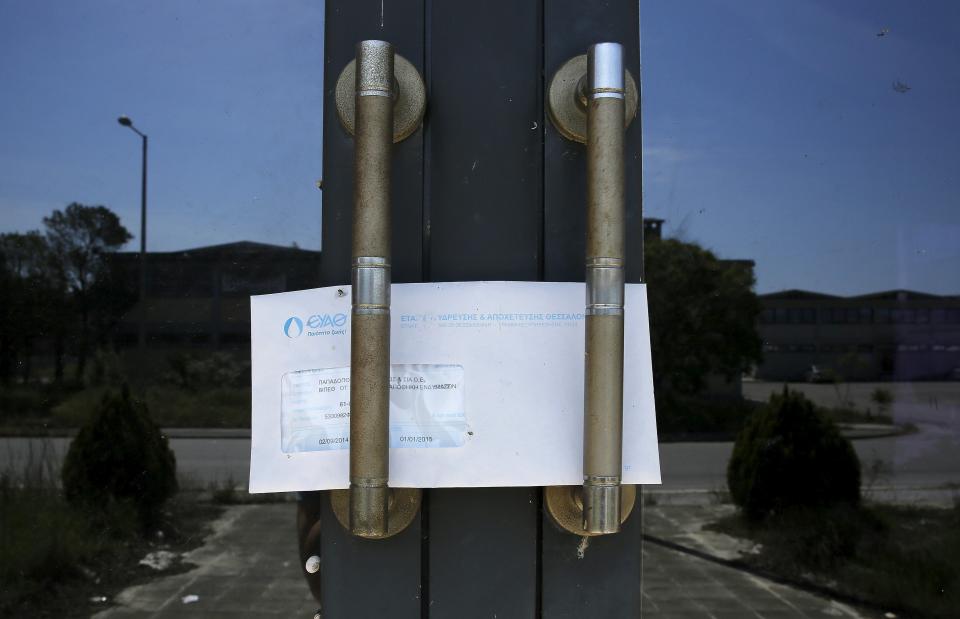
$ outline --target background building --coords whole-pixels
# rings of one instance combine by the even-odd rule
[[[225,244],[170,252],[152,252],[147,254],[147,339],[152,349],[186,345],[207,348],[248,346],[250,337],[249,296],[313,288],[323,285],[320,273],[321,251],[243,241]],[[140,306],[138,302],[127,312],[120,323],[116,342],[124,348],[136,345]],[[110,256],[129,283],[130,290],[136,291],[140,255],[136,252],[118,252]],[[664,219],[644,218],[644,238],[659,240]],[[343,272],[343,282],[349,280],[349,272]]]
[[[311,288],[320,286],[319,268],[321,252],[312,250],[243,241],[172,252],[152,252],[147,255],[147,337],[151,347],[190,345],[213,348],[247,346],[250,339],[250,296]],[[136,304],[124,317],[119,328],[118,343],[124,347],[136,345],[140,305]],[[112,256],[127,275],[134,289],[139,266],[137,252],[121,252]]]
[[[847,380],[927,380],[960,379],[960,296],[942,296],[905,290],[895,290],[858,296],[844,297],[800,290],[788,290],[759,296],[763,306],[759,326],[764,342],[764,360],[757,370],[757,378],[764,380],[805,380],[813,365],[823,372]]]
[[[898,290],[846,297],[801,290],[788,290],[759,296],[763,308],[758,327],[764,342],[764,359],[755,372],[758,380],[805,381],[815,366],[825,379],[835,376],[847,380],[937,380],[960,378],[960,295],[943,296],[905,290]],[[186,345],[201,348],[235,348],[249,346],[249,296],[320,287],[321,251],[243,241],[173,252],[148,253],[147,336],[152,349]],[[139,303],[125,315],[119,326],[117,343],[126,348],[136,344]],[[120,252],[111,257],[125,273],[135,290],[139,256],[136,252]],[[708,392],[739,394],[739,381],[728,383],[713,376]],[[644,219],[645,237],[649,240],[660,238],[663,219]],[[755,264],[749,260],[724,260],[729,264],[752,270]]]

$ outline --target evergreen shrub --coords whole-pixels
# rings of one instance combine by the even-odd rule
[[[61,471],[64,494],[70,503],[92,508],[106,515],[126,508],[135,511],[141,526],[146,529],[156,526],[160,518],[163,504],[178,490],[175,456],[169,447],[167,439],[151,419],[145,405],[131,399],[128,389],[124,387],[120,394],[110,390],[104,394],[97,410],[82,427],[70,446]]]
[[[840,434],[834,423],[825,417],[802,394],[786,390],[781,394],[774,394],[766,406],[755,412],[738,435],[727,471],[727,481],[733,500],[750,520],[758,520],[795,508],[830,508],[843,505],[854,507],[859,506],[861,474],[859,460],[850,442]]]

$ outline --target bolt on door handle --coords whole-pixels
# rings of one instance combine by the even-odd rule
[[[577,57],[565,64],[551,82],[549,95],[550,117],[563,136],[586,144],[587,204],[583,473],[583,488],[555,487],[546,489],[547,510],[563,528],[580,535],[600,535],[618,532],[634,503],[635,488],[621,486],[622,469],[625,213],[624,175],[624,128],[636,114],[637,90],[632,78],[624,69],[622,45],[616,43],[599,43],[590,47],[586,57]]]
[[[415,517],[420,503],[420,489],[394,489],[389,487],[389,416],[391,239],[390,235],[391,145],[414,133],[422,120],[425,103],[425,90],[421,76],[411,64],[395,54],[392,44],[383,41],[367,40],[357,44],[356,57],[342,72],[337,85],[337,106],[342,125],[355,137],[352,251],[351,279],[352,283],[350,413],[350,488],[331,492],[331,501],[336,518],[355,536],[374,539],[389,537],[405,529]]]

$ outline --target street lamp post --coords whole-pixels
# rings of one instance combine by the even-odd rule
[[[148,136],[136,128],[128,116],[121,116],[117,119],[119,124],[129,128],[142,138],[142,157],[140,243],[139,268],[139,302],[140,306],[138,332],[138,349],[142,356],[145,350],[146,342],[146,219],[147,197],[147,168]]]

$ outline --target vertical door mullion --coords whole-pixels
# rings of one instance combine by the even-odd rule
[[[336,81],[341,71],[354,56],[356,43],[367,38],[390,41],[398,52],[423,72],[423,0],[396,0],[386,3],[376,0],[327,0],[325,29],[322,248],[321,270],[323,286],[349,283],[350,272],[354,142],[338,121],[334,94]],[[322,604],[325,617],[389,617],[397,619],[418,619],[421,615],[421,530],[419,518],[400,534],[386,540],[365,540],[352,537],[336,520],[327,497],[323,499],[321,544],[322,562]],[[419,281],[420,275],[423,131],[419,131],[411,137],[393,146],[392,177],[392,281]]]
[[[583,539],[561,530],[544,513],[542,528],[542,619],[592,617],[639,617],[641,573],[641,505],[639,500],[620,533]],[[585,270],[586,163],[584,145],[565,140],[549,123],[546,129],[544,152],[545,217],[544,228],[545,279],[549,281],[583,281]],[[547,0],[544,11],[544,61],[547,84],[556,70],[570,58],[585,53],[590,44],[606,41],[620,42],[624,47],[625,65],[639,83],[639,8],[637,0],[614,0],[602,3],[583,2],[579,0]],[[643,270],[640,123],[638,117],[627,130],[625,138],[626,218],[626,282],[640,282]]]
[[[539,0],[497,0],[479,3],[433,2],[428,5],[430,100],[427,140],[429,220],[429,277],[432,281],[537,280],[541,269],[540,235],[543,207],[541,97],[542,51],[540,39],[541,7]],[[536,488],[489,488],[485,489],[436,489],[430,491],[427,607],[430,619],[489,617],[532,619],[536,615],[538,506]],[[499,414],[495,411],[467,411],[467,416]],[[470,375],[465,376],[466,388],[470,389]]]

